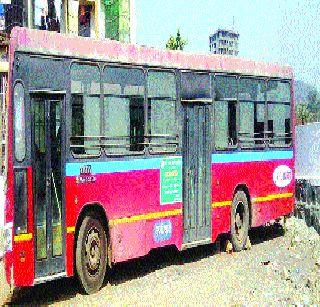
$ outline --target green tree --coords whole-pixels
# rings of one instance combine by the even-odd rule
[[[308,104],[302,103],[304,104],[298,104],[296,107],[296,116],[297,124],[299,124],[303,125],[309,122],[313,121],[314,115],[309,108]]]
[[[308,97],[308,108],[313,115],[314,113],[314,119],[315,121],[319,121],[320,119],[320,96],[318,91],[314,88],[309,92]]]
[[[166,47],[166,49],[173,50],[183,50],[186,44],[187,44],[187,40],[182,38],[179,28],[175,37],[171,35],[167,42]]]

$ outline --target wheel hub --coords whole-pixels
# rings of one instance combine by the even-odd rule
[[[239,202],[236,209],[235,222],[235,227],[236,233],[239,239],[243,236],[243,232],[244,214],[244,206],[242,202]]]
[[[95,228],[91,228],[89,232],[88,232],[85,249],[86,251],[86,262],[88,270],[91,275],[93,275],[98,271],[100,263],[101,251],[101,245],[99,233],[97,229]]]

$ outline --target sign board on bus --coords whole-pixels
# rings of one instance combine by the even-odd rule
[[[161,160],[160,165],[160,202],[163,206],[163,204],[169,204],[182,201],[182,157],[172,157],[170,158],[166,158]]]

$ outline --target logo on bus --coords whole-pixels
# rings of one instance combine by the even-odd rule
[[[80,175],[76,177],[76,183],[92,183],[96,181],[96,177],[91,174],[91,165],[85,165],[80,167]]]
[[[153,235],[155,242],[159,242],[163,241],[168,240],[172,237],[172,224],[170,220],[164,220],[166,221],[161,221],[157,222],[154,224]]]
[[[276,186],[279,187],[284,187],[288,186],[291,182],[293,178],[293,174],[291,169],[287,166],[285,165],[281,165],[277,167],[276,168],[273,173],[273,180]]]

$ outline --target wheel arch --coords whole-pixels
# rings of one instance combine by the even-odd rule
[[[103,207],[101,203],[97,202],[91,202],[93,203],[88,203],[83,206],[77,219],[75,230],[74,243],[75,241],[74,248],[74,254],[75,256],[76,243],[78,238],[79,232],[80,227],[83,220],[86,216],[93,212],[98,214],[97,215],[99,216],[105,230],[106,235],[107,237],[107,241],[108,265],[111,266],[111,247],[110,249],[111,244],[109,220],[106,212],[104,207]],[[74,269],[75,267],[75,258],[77,257],[74,257]]]
[[[234,190],[233,196],[233,198],[238,191],[243,191],[245,193],[248,200],[249,212],[249,227],[251,227],[252,221],[252,202],[249,189],[247,185],[244,183],[240,183],[242,184],[238,184]]]

